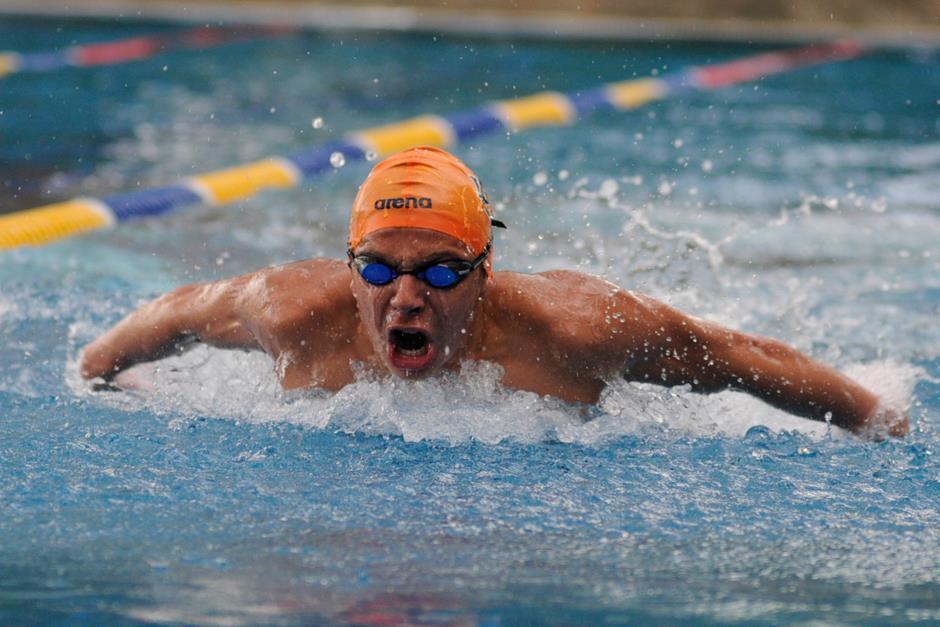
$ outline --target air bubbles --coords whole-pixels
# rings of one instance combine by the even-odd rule
[[[337,151],[330,154],[330,162],[331,166],[337,169],[341,168],[345,165],[346,161],[344,154],[341,152]]]
[[[547,183],[548,177],[547,172],[541,171],[536,173],[533,177],[533,182],[535,186],[542,187]]]
[[[709,173],[714,169],[714,165],[712,161],[706,158],[701,164],[701,168],[703,172]]]
[[[681,138],[677,138],[673,140],[672,145],[676,148],[682,148],[684,144],[684,142]]]
[[[365,159],[370,162],[373,162],[378,159],[378,154],[376,151],[370,150],[371,151],[367,151],[365,155]]]
[[[558,172],[558,177],[559,181],[564,181],[568,179],[570,175],[570,174],[567,170],[563,169]]]
[[[312,128],[319,130],[323,128],[324,122],[323,118],[318,116],[312,119],[311,124]]]
[[[766,426],[762,425],[754,425],[747,430],[744,437],[745,441],[759,446],[762,445],[766,445],[768,441],[774,437],[774,434],[772,430]]]

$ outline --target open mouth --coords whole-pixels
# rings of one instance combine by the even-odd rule
[[[397,329],[390,332],[390,340],[397,350],[403,354],[408,355],[415,356],[423,354],[427,352],[429,345],[428,338],[423,332],[419,331],[399,330]]]
[[[401,370],[414,371],[420,370],[428,366],[433,358],[433,343],[427,334],[420,330],[400,329],[391,329],[388,336],[389,356],[392,365]]]

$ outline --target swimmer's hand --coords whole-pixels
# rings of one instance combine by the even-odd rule
[[[114,378],[121,370],[116,365],[115,359],[106,352],[105,347],[100,340],[87,346],[82,355],[79,368],[81,376],[86,379],[91,379],[91,391],[96,392],[119,392],[124,390],[114,382]]]
[[[91,383],[91,391],[96,393],[105,392],[128,392],[132,391],[149,392],[153,391],[154,387],[152,377],[152,370],[146,367],[137,366],[130,369],[119,372],[114,378],[106,380],[100,377],[94,379]]]
[[[100,338],[87,346],[82,355],[79,368],[81,376],[86,379],[103,379],[105,384],[109,383],[121,369],[121,360],[106,342]]]
[[[904,437],[909,433],[910,427],[908,416],[905,411],[879,403],[865,420],[854,430],[856,434],[867,439],[878,441],[884,440],[887,436],[896,437]]]
[[[128,387],[137,388],[141,386],[126,377],[127,369],[143,360],[132,353],[123,351],[112,342],[108,342],[108,336],[104,336],[86,347],[80,363],[80,375],[86,379],[99,379],[91,385],[94,391],[121,391]],[[148,355],[148,359],[157,359],[171,355],[180,355],[195,346],[198,342],[197,338],[187,335],[165,347]]]
[[[96,381],[98,382],[93,382],[91,388],[93,392],[119,392],[124,390],[122,388],[109,381]]]

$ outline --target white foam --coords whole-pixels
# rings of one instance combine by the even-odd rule
[[[15,312],[15,304],[7,300],[0,296],[0,319],[1,319],[14,312]]]
[[[928,375],[922,368],[890,360],[885,360],[863,364],[854,364],[845,369],[845,374],[878,395],[885,405],[905,411],[909,410],[914,387],[919,380]]]
[[[465,362],[461,371],[418,382],[361,374],[357,381],[334,394],[322,391],[282,392],[277,384],[271,360],[263,354],[197,348],[184,355],[129,369],[116,380],[128,390],[96,394],[97,401],[130,410],[144,408],[160,416],[172,416],[167,425],[172,429],[183,428],[189,417],[198,416],[256,423],[286,422],[331,431],[402,437],[407,441],[439,441],[456,444],[474,440],[488,443],[558,441],[592,446],[626,435],[660,433],[672,436],[743,435],[752,426],[763,425],[775,431],[798,431],[818,439],[830,432],[826,425],[793,417],[738,392],[703,396],[678,387],[673,389],[615,381],[605,391],[597,407],[575,406],[529,392],[506,389],[498,383],[501,371],[494,363]],[[905,364],[883,362],[853,366],[848,372],[892,403],[906,404],[920,370]],[[74,373],[68,378],[75,393],[89,396],[88,385]]]

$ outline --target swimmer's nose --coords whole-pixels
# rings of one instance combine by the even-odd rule
[[[391,306],[403,314],[410,315],[415,315],[421,312],[425,305],[425,300],[427,296],[428,288],[424,283],[412,275],[405,274],[399,277],[394,283],[395,292],[390,302]]]

